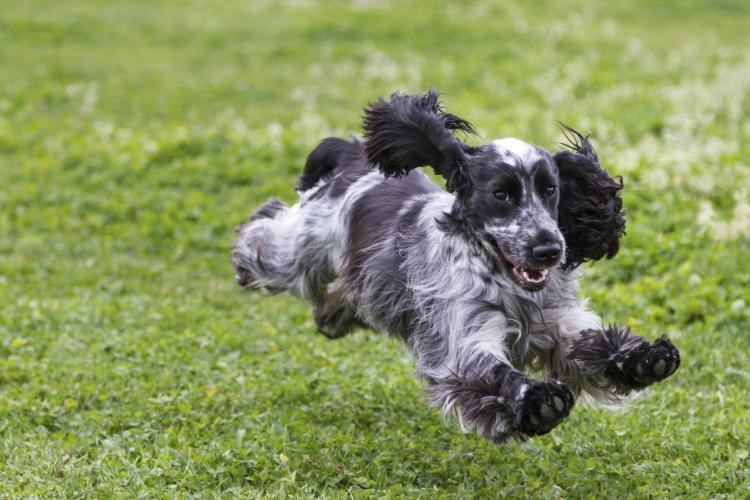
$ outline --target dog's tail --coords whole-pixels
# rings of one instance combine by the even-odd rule
[[[351,142],[340,138],[330,137],[325,139],[309,154],[301,177],[297,187],[298,191],[305,191],[313,187],[323,178],[337,169],[360,162],[365,158],[361,142],[353,137]]]
[[[239,226],[232,254],[232,262],[236,272],[236,279],[241,286],[252,289],[263,287],[273,292],[280,292],[288,289],[291,267],[290,262],[293,258],[289,242],[285,241],[282,220],[289,211],[289,207],[283,202],[276,198],[270,198],[250,215],[249,220]]]

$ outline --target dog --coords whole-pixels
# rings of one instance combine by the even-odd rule
[[[261,206],[238,228],[233,250],[233,263],[240,286],[294,294],[312,303],[318,330],[330,338],[340,338],[360,326],[397,336],[407,344],[433,403],[447,416],[456,415],[464,432],[473,431],[494,444],[548,433],[567,416],[579,395],[607,404],[621,404],[638,391],[673,374],[680,364],[679,350],[664,336],[651,343],[622,326],[607,325],[578,298],[578,267],[586,262],[615,257],[625,226],[621,195],[623,179],[611,177],[601,166],[589,138],[562,124],[567,143],[555,154],[512,137],[477,146],[467,145],[458,138],[476,134],[471,123],[444,110],[435,89],[419,95],[394,94],[365,108],[363,141],[327,138],[310,153],[297,187],[299,202],[290,207],[274,197]],[[446,181],[444,191],[418,168],[426,165]]]

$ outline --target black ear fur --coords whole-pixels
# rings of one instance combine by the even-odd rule
[[[558,210],[558,224],[566,241],[567,253],[563,268],[572,269],[589,260],[599,260],[604,257],[611,258],[619,251],[619,239],[624,234],[625,222],[622,200],[619,193],[623,186],[622,178],[613,179],[600,165],[593,147],[586,136],[565,125],[561,124],[570,151],[563,151],[555,154],[554,159],[558,167],[560,179],[560,200]]]
[[[468,181],[461,171],[465,161],[464,145],[453,135],[456,130],[471,134],[476,134],[474,127],[467,121],[454,115],[444,112],[439,101],[439,93],[433,89],[422,95],[405,95],[397,93],[392,94],[390,101],[379,100],[364,111],[364,149],[369,162],[377,166],[386,177],[399,177],[405,175],[412,169],[428,165],[432,167],[436,173],[446,179],[448,191],[462,190]]]

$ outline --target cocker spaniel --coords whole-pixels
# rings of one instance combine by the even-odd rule
[[[417,373],[425,382],[433,402],[446,414],[456,415],[462,427],[496,443],[547,433],[569,414],[576,397],[582,394],[606,403],[621,403],[627,395],[673,374],[680,364],[679,350],[664,336],[652,343],[620,326],[608,326],[579,299],[576,268],[585,262],[614,257],[625,225],[620,194],[623,184],[604,171],[588,138],[564,126],[568,149],[554,154],[518,139],[503,138],[475,147],[461,142],[456,133],[474,134],[471,123],[443,110],[435,90],[419,95],[393,94],[389,101],[379,100],[364,111],[364,141],[327,138],[309,155],[298,186],[299,202],[290,207],[274,197],[264,204],[238,230],[232,256],[237,278],[242,287],[291,292],[313,304],[318,330],[330,338],[339,338],[361,325],[404,339],[415,359]],[[446,192],[417,168],[427,165],[446,181]]]

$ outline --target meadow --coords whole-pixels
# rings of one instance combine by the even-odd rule
[[[0,1],[0,497],[385,497],[746,498],[750,489],[750,43],[750,4],[742,0],[459,2],[364,0],[320,2],[314,0]],[[333,342],[316,333],[310,309],[294,298],[243,291],[234,281],[230,252],[236,226],[261,202],[273,195],[293,203],[295,183],[308,153],[323,136],[357,134],[364,105],[397,89],[417,93],[431,86],[443,91],[446,108],[473,121],[482,141],[513,135],[555,151],[561,138],[558,120],[591,134],[605,167],[624,177],[628,227],[619,256],[586,267],[582,291],[607,322],[622,322],[651,339],[666,332],[682,350],[681,370],[620,411],[577,405],[569,419],[547,436],[497,447],[442,421],[437,410],[430,408],[405,347],[369,330]]]

